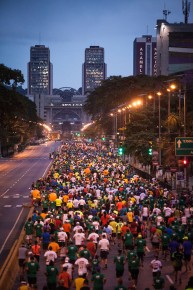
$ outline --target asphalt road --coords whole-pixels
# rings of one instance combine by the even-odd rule
[[[48,157],[49,152],[53,151],[53,148],[59,146],[58,142],[45,145],[31,147],[23,153],[12,159],[4,161],[0,161],[0,183],[1,187],[0,220],[0,228],[2,233],[0,237],[0,243],[1,247],[0,258],[9,250],[14,240],[14,236],[18,236],[22,228],[29,210],[22,207],[23,203],[30,202],[29,195],[29,188],[31,183],[43,175],[48,167],[49,167],[50,161]],[[153,289],[152,282],[152,271],[150,267],[150,263],[154,256],[149,238],[147,238],[147,249],[143,269],[141,266],[136,290]],[[115,267],[113,260],[117,253],[117,246],[112,244],[108,260],[108,268],[102,271],[106,278],[106,282],[104,290],[113,290],[116,284]],[[162,274],[165,280],[165,285],[164,290],[169,290],[171,285],[174,283],[174,277],[173,268],[169,259],[165,261],[160,254],[161,260],[163,264]],[[43,287],[46,283],[45,268],[46,268],[43,253],[40,260],[40,270],[38,274],[38,289],[43,289]],[[176,283],[174,284],[177,290],[184,290],[189,277],[191,276],[193,272],[185,272],[185,268],[183,268],[182,279],[182,284]],[[125,270],[123,278],[124,284],[127,288],[129,275],[128,271],[127,262],[125,264]],[[19,281],[19,274],[12,289],[14,290],[18,289]],[[58,269],[60,265],[59,259],[57,263]],[[77,271],[75,271],[75,278],[77,275]]]
[[[32,182],[40,178],[45,174],[51,163],[49,157],[49,153],[59,148],[60,142],[54,142],[50,141],[40,145],[27,147],[24,151],[11,158],[1,158],[0,161],[0,233],[0,269],[3,264],[16,238],[18,238],[28,215],[30,208],[25,206],[30,204],[31,201],[29,197],[30,189]]]
[[[150,262],[154,259],[154,255],[151,244],[149,238],[147,238],[147,248],[146,255],[144,261],[144,267],[140,267],[140,270],[136,290],[147,290],[145,289],[152,290],[155,288],[151,285],[153,284],[152,271],[150,267]],[[170,290],[170,286],[173,285],[175,286],[177,290],[185,290],[185,286],[186,286],[189,278],[192,274],[192,272],[185,272],[185,268],[183,268],[182,275],[182,284],[179,284],[179,282],[174,283],[174,277],[173,268],[170,261],[169,256],[166,261],[162,259],[162,255],[160,253],[160,258],[163,264],[162,273],[163,278],[164,277],[165,281],[165,285],[163,290]],[[111,245],[110,252],[108,258],[108,269],[102,269],[101,271],[105,276],[106,282],[104,286],[104,290],[114,290],[114,288],[117,284],[116,278],[115,265],[113,261],[115,256],[118,254],[117,245]],[[44,253],[42,252],[40,260],[40,269],[38,273],[37,280],[38,290],[42,290],[46,283],[46,278],[45,274],[46,270],[45,260],[43,256]],[[128,265],[127,260],[125,264],[125,269],[123,277],[124,286],[128,288],[128,277],[129,279]],[[19,275],[18,275],[14,286],[12,290],[17,290],[19,286]],[[59,257],[56,264],[56,265],[60,270],[61,263]],[[89,271],[89,284],[92,288],[91,275]],[[78,277],[77,276],[77,270],[75,267],[74,278]],[[73,286],[69,289],[75,289]]]

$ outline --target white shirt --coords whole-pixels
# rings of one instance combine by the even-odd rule
[[[99,222],[97,221],[95,221],[92,223],[95,228],[95,230],[98,230],[99,228]]]
[[[153,213],[156,213],[156,215],[159,215],[161,212],[162,211],[158,208],[154,208],[153,211]]]
[[[66,232],[62,231],[60,232],[58,232],[58,239],[59,243],[60,241],[65,242],[68,236],[67,236]]]
[[[74,208],[78,208],[79,204],[79,200],[78,199],[74,199],[73,202]]]
[[[67,262],[63,264],[62,267],[62,268],[67,267],[67,273],[69,273],[71,279],[72,279],[72,275],[73,265],[71,263]]]
[[[75,241],[75,245],[78,246],[82,245],[82,243],[85,239],[85,234],[83,233],[75,233],[75,235],[73,237]]]
[[[78,268],[78,273],[79,275],[83,275],[83,274],[87,273],[87,267],[89,264],[88,260],[86,258],[80,257],[82,258],[78,258],[75,263],[76,266],[77,264]]]
[[[79,205],[83,205],[82,206],[86,204],[86,203],[84,199],[80,199],[79,201]]]
[[[143,207],[142,210],[142,216],[147,217],[148,217],[148,214],[149,212],[147,207]]]
[[[170,216],[172,212],[171,208],[167,207],[164,207],[164,212],[166,217],[169,217]]]
[[[106,238],[102,238],[99,242],[99,246],[101,250],[108,251],[109,249],[109,242]]]
[[[53,250],[49,250],[45,252],[44,257],[46,258],[46,262],[49,264],[50,261],[54,261],[53,262],[57,259],[57,255]]]
[[[157,272],[161,270],[162,265],[161,261],[155,259],[151,261],[151,265],[153,270],[153,272]]]
[[[78,233],[78,231],[80,228],[83,232],[84,231],[83,227],[79,225],[76,225],[73,230],[75,233]]]
[[[157,226],[161,226],[160,225],[163,220],[163,217],[159,215],[156,217],[156,220]]]
[[[91,238],[92,238],[94,243],[97,243],[98,241],[99,235],[98,234],[93,232],[94,233],[90,233],[88,237],[89,241],[90,239]]]

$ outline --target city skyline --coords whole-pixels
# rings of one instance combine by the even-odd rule
[[[38,1],[30,1],[21,0],[17,3],[12,0],[1,0],[0,23],[0,62],[13,69],[20,69],[24,75],[25,81],[23,88],[27,88],[27,64],[30,59],[30,47],[40,44],[50,48],[50,59],[53,65],[53,88],[72,87],[78,90],[82,85],[82,65],[84,62],[84,52],[86,48],[95,45],[103,47],[105,52],[105,58],[104,60],[107,65],[107,77],[114,75],[128,76],[133,74],[133,43],[136,38],[148,34],[156,37],[156,32],[155,27],[157,19],[164,19],[163,10],[165,9],[171,11],[167,18],[168,23],[180,22],[184,22],[184,16],[182,10],[182,0],[162,0],[123,0],[119,1],[113,0],[84,1],[74,0],[58,0],[57,5],[53,2],[44,0]],[[189,23],[193,23],[193,0],[191,0]]]

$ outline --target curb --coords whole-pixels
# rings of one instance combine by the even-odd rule
[[[19,247],[24,239],[25,235],[25,232],[23,228],[22,230],[19,239],[15,240],[15,241],[0,271],[0,289],[7,290],[12,290],[19,270],[18,259],[18,251]],[[26,221],[30,216],[31,218],[34,208],[32,207],[29,212]]]

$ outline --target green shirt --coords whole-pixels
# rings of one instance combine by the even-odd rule
[[[170,238],[168,234],[164,233],[163,234],[161,238],[163,247],[164,246],[168,246],[169,242],[170,242]]]
[[[124,256],[117,256],[115,257],[114,258],[114,262],[116,265],[116,270],[124,270],[124,260],[125,262]]]
[[[54,266],[47,266],[46,268],[47,282],[50,283],[56,283],[57,281],[57,277],[58,273],[59,273],[57,268]]]
[[[137,256],[137,255],[136,251],[129,251],[127,256],[128,260],[128,264],[131,264],[129,263],[133,260],[133,256]]]
[[[129,288],[127,288],[122,285],[119,285],[115,287],[114,290],[127,290]]]
[[[139,269],[140,265],[139,259],[140,258],[136,257],[134,258],[130,261],[129,268],[131,271],[134,270],[135,270]]]
[[[78,249],[75,245],[71,245],[69,246],[68,247],[68,257],[69,257],[71,261],[75,261],[77,257],[76,258],[76,254]]]
[[[79,252],[80,257],[83,257],[87,259],[88,261],[90,257],[91,256],[89,251],[86,249],[84,249]]]
[[[126,233],[124,237],[125,239],[125,246],[132,246],[133,244],[133,237],[132,233]]]
[[[163,277],[159,276],[161,277],[155,277],[154,280],[154,289],[163,289],[165,281]]]
[[[35,261],[31,261],[26,263],[27,271],[27,276],[32,278],[35,277],[36,277],[37,273],[37,272],[39,269],[39,264]]]
[[[35,227],[36,232],[36,236],[41,236],[42,234],[42,228],[43,228],[42,224],[40,224],[38,223]]]
[[[25,225],[26,236],[27,235],[32,235],[33,233],[33,223],[31,221],[27,221]]]
[[[93,275],[92,278],[93,283],[94,281],[93,286],[93,290],[103,290],[104,279],[104,275],[100,273],[97,273]]]
[[[146,240],[145,240],[141,238],[140,238],[136,240],[137,252],[142,253],[144,252],[144,248],[146,245]]]

